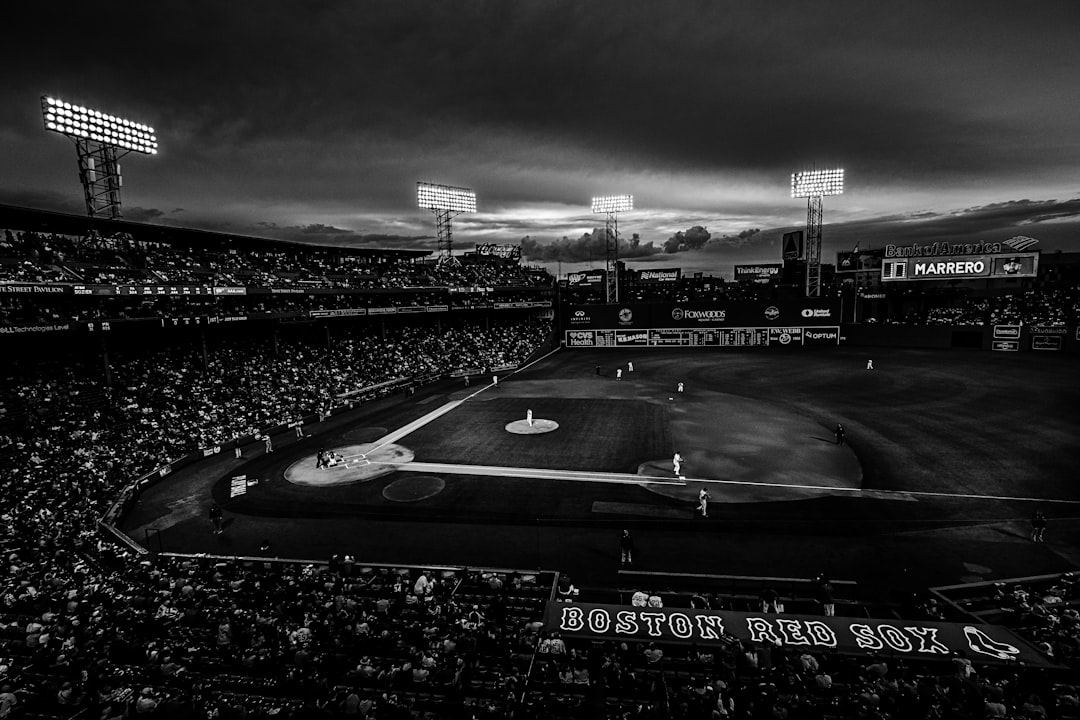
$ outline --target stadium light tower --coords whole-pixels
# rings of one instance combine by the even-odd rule
[[[791,190],[793,198],[808,197],[806,257],[806,297],[821,297],[821,275],[820,266],[823,206],[823,196],[842,194],[844,189],[844,169],[838,169],[795,172],[791,177]]]
[[[418,206],[432,211],[436,215],[438,249],[440,254],[439,264],[457,262],[452,253],[452,217],[465,212],[476,213],[476,195],[472,189],[421,182],[417,182],[417,198]]]
[[[633,210],[633,195],[613,195],[611,196],[601,196],[592,198],[592,213],[604,213],[606,217],[605,230],[606,238],[607,272],[606,303],[619,303],[618,262],[618,212]]]
[[[75,143],[78,157],[80,179],[83,186],[88,216],[93,217],[119,218],[122,214],[120,192],[122,181],[119,159],[130,152],[152,155],[157,153],[158,144],[152,127],[45,95],[41,99],[42,114],[46,129],[66,136]]]

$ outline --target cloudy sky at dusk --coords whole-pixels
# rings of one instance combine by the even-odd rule
[[[633,194],[636,210],[620,215],[620,230],[660,249],[677,232],[704,225],[712,240],[698,251],[653,255],[642,261],[729,273],[731,263],[777,261],[780,233],[805,225],[805,201],[790,198],[791,170],[844,166],[849,181],[845,195],[825,199],[825,260],[838,250],[917,241],[1000,241],[1019,234],[1040,239],[1039,249],[1080,250],[1080,4],[1073,0],[875,3],[871,2],[600,2],[514,1],[216,2],[168,0],[156,3],[27,3],[4,27],[9,69],[0,89],[0,203],[84,213],[72,143],[43,129],[38,97],[49,94],[155,126],[162,151],[155,157],[132,155],[122,160],[126,219],[308,241],[387,247],[434,247],[434,218],[414,205],[417,179],[475,188],[480,212],[455,219],[455,242],[464,249],[476,242],[518,242],[526,235],[540,245],[582,235],[603,222],[588,211],[593,194]],[[565,270],[586,259],[567,256]]]

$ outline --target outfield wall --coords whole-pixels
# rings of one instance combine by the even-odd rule
[[[815,299],[771,301],[625,303],[619,304],[565,306],[560,317],[563,343],[567,347],[724,347],[837,345],[840,341],[839,321],[841,307],[838,299]]]
[[[1003,352],[1080,353],[1080,327],[1047,327],[1010,325],[988,326],[979,325],[959,326],[942,325],[926,326],[864,323],[841,325],[841,344],[861,346],[954,349],[977,349]]]
[[[841,300],[834,298],[737,301],[631,303],[564,306],[560,319],[562,331],[607,329],[630,330],[646,330],[658,328],[708,330],[730,328],[777,328],[782,327],[837,326],[840,322]]]
[[[697,302],[622,303],[618,304],[564,305],[559,314],[559,339],[565,347],[726,347],[836,345],[952,349],[974,349],[1003,352],[1080,353],[1080,326],[1045,327],[1022,325],[904,325],[880,323],[854,323],[840,325],[841,303],[837,298]]]

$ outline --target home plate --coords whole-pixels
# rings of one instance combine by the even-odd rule
[[[308,455],[292,463],[284,472],[285,479],[292,484],[313,487],[341,485],[367,481],[393,472],[401,465],[410,462],[414,459],[414,453],[409,449],[395,444],[375,445],[370,443],[331,448],[346,459],[336,466],[316,468],[316,455]]]
[[[545,419],[534,419],[531,425],[527,420],[519,420],[508,423],[505,427],[506,431],[515,434],[521,434],[526,435],[547,433],[558,429],[559,425],[556,421]]]

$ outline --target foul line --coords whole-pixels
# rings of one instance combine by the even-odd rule
[[[394,443],[441,416],[451,411],[467,400],[471,399],[486,389],[494,387],[494,383],[484,386],[462,399],[448,402],[435,410],[374,441],[372,449],[360,455],[361,457],[381,448],[386,445]],[[561,349],[557,347],[534,361],[511,372],[508,377],[528,368]],[[349,456],[350,459],[356,456]]]
[[[702,479],[693,479],[687,478],[687,483],[704,483],[751,486],[759,487],[858,493],[889,495],[988,500],[1028,502],[1038,502],[1062,504],[1080,504],[1080,500],[1068,499],[1054,499],[1035,497],[992,495],[927,491],[850,488],[841,486],[806,485],[745,481]]]
[[[461,404],[464,400],[457,400],[449,402],[421,417],[376,440],[373,444],[373,448],[369,450],[364,454],[370,454],[374,451],[386,445],[393,443],[454,409]]]
[[[668,478],[632,474],[495,466],[410,462],[396,466],[399,471],[491,476],[620,484],[656,484],[684,486],[697,483],[704,484],[745,486],[773,489],[861,494],[869,496],[886,496],[900,498],[913,496],[964,499],[1047,503],[1052,504],[1080,504],[1080,500],[959,493],[867,489],[836,486],[707,479],[699,478]],[[371,461],[375,464],[397,464],[390,462]]]
[[[674,478],[668,479],[625,473],[616,473],[512,467],[412,462],[399,465],[393,462],[385,463],[372,461],[376,464],[398,465],[396,469],[400,471],[434,473],[475,475],[554,480],[567,480],[579,482],[596,482],[620,484],[639,484],[646,483],[684,485],[682,481]]]

